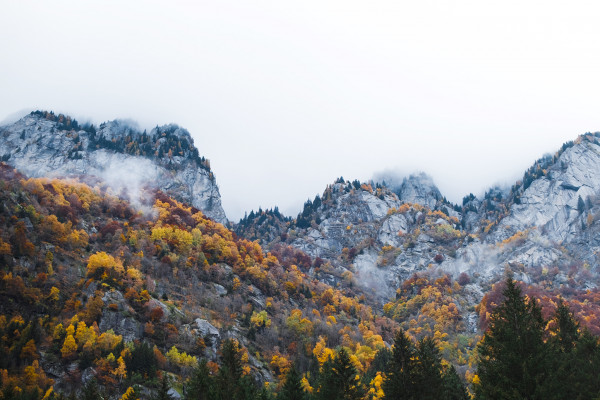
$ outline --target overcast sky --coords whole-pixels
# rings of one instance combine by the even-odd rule
[[[428,172],[448,199],[457,202],[468,192],[479,194],[494,183],[513,183],[534,160],[580,134],[600,130],[600,5],[594,1],[375,1],[148,1],[3,1],[0,20],[0,121],[24,110],[43,109],[67,113],[81,121],[89,119],[96,123],[119,117],[137,120],[142,128],[174,122],[190,131],[201,154],[211,160],[228,218],[236,221],[247,210],[277,206],[284,212],[296,215],[305,199],[312,198],[337,177],[365,180],[384,170]]]

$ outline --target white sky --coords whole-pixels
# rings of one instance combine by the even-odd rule
[[[597,2],[553,1],[298,1],[80,1],[2,1],[0,22],[0,121],[21,110],[47,109],[98,122],[118,118],[136,119],[143,128],[174,122],[190,131],[201,154],[210,159],[229,219],[236,221],[246,211],[278,205],[283,212],[296,215],[305,199],[312,198],[337,177],[365,180],[388,168],[406,174],[419,170],[430,173],[444,195],[456,203],[468,192],[479,194],[494,183],[513,183],[533,161],[586,131],[600,131],[600,6]]]

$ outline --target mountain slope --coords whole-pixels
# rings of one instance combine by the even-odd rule
[[[122,121],[113,121],[101,124],[97,129],[92,125],[80,127],[77,122],[66,116],[37,111],[8,126],[0,127],[0,158],[27,175],[37,177],[94,177],[108,184],[118,194],[125,194],[134,202],[139,200],[141,189],[147,186],[159,189],[202,210],[210,217],[219,222],[226,222],[218,187],[208,161],[200,157],[191,137],[187,131],[175,125],[156,127],[148,133],[142,132]]]

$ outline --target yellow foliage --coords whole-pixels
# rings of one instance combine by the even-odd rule
[[[271,367],[278,377],[278,379],[283,380],[285,376],[288,372],[291,367],[291,362],[277,352],[272,358],[270,363]]]
[[[53,286],[52,285],[48,299],[54,302],[58,301],[59,299],[60,290],[57,288]]]
[[[287,327],[297,335],[297,336],[307,338],[311,336],[313,329],[313,325],[311,321],[306,318],[302,318],[302,311],[298,309],[294,309],[291,313],[290,317],[287,318],[286,323]]]
[[[369,385],[369,389],[368,394],[370,400],[377,400],[384,399],[385,396],[383,391],[382,386],[384,379],[384,374],[378,371],[375,377],[371,381]]]
[[[117,360],[117,367],[116,369],[112,371],[112,374],[118,376],[120,382],[124,378],[126,378],[127,374],[126,365],[124,360],[122,356]]]
[[[61,349],[61,353],[63,358],[68,358],[74,355],[77,350],[77,345],[74,336],[70,334],[66,336],[65,340]]]
[[[232,288],[234,291],[239,289],[241,286],[241,282],[239,278],[238,277],[234,277],[233,282]]]
[[[128,388],[121,398],[120,400],[139,400],[134,396],[135,394],[135,392],[133,388],[132,387],[128,387]]]
[[[257,313],[254,311],[251,317],[251,324],[256,328],[268,327],[271,325],[271,321],[268,317],[267,312],[264,310]]]
[[[306,392],[312,394],[313,392],[313,387],[311,387],[309,382],[306,376],[303,376],[301,383],[302,389]]]
[[[109,351],[114,349],[122,340],[122,335],[115,335],[113,330],[111,329],[99,335],[97,342],[98,346],[104,351]]]
[[[59,339],[66,333],[62,323],[60,323],[56,325],[53,331],[53,335],[52,336],[54,340],[58,340]]]
[[[167,359],[171,362],[179,366],[188,367],[197,367],[197,358],[188,354],[184,352],[179,352],[177,348],[174,345],[166,354]]]
[[[116,259],[112,256],[104,252],[97,252],[89,257],[87,268],[87,276],[99,277],[105,274],[111,277],[119,277],[124,273],[124,269],[122,263],[118,258]]]
[[[325,336],[319,336],[319,340],[315,346],[313,350],[313,354],[317,359],[321,368],[326,361],[334,356],[334,351],[326,346]]]

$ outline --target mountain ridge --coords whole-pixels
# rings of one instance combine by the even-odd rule
[[[159,188],[201,209],[209,216],[220,222],[228,222],[221,204],[220,193],[208,161],[204,157],[200,157],[189,132],[173,124],[156,127],[148,133],[140,131],[126,123],[118,121],[109,121],[98,126],[88,125],[80,127],[77,121],[61,114],[56,116],[52,112],[34,111],[16,122],[0,128],[0,154],[0,158],[31,176],[94,176],[112,186],[117,193],[125,191],[135,199],[139,197],[139,190],[147,185]]]

